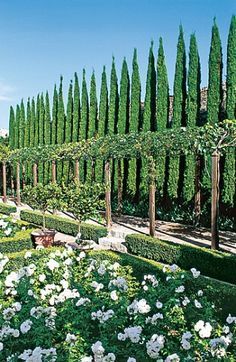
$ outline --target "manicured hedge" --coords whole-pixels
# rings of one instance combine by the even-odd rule
[[[236,256],[229,254],[210,250],[206,248],[202,248],[184,244],[178,244],[171,242],[161,240],[147,236],[135,234],[126,235],[126,245],[130,253],[150,259],[168,264],[176,264],[187,271],[193,267],[201,271],[202,274],[216,279],[236,284]]]
[[[18,210],[17,209],[15,206],[2,203],[0,203],[0,213],[8,215],[12,214],[10,213],[14,213]]]
[[[52,215],[46,215],[46,226],[50,229],[54,229],[60,232],[71,235],[76,236],[78,232],[78,227],[76,222],[63,217]],[[99,238],[107,235],[107,229],[104,227],[90,224],[82,223],[81,228],[81,238],[85,240],[92,240],[97,242]],[[21,219],[36,225],[43,225],[43,218],[41,213],[36,211],[22,210],[20,214]]]
[[[31,233],[34,229],[29,229],[25,230],[17,231],[14,237],[6,237],[0,238],[0,252],[4,254],[8,253],[17,252],[19,251],[33,248],[33,247],[31,239]]]

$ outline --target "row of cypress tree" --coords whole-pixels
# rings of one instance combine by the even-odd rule
[[[131,80],[126,59],[123,60],[120,83],[119,88],[114,57],[112,61],[110,80],[110,91],[108,92],[107,78],[105,66],[102,71],[100,97],[98,102],[95,73],[91,73],[90,90],[88,94],[85,70],[83,70],[81,95],[77,73],[69,85],[67,102],[65,108],[63,92],[63,77],[60,78],[59,89],[55,84],[51,108],[48,92],[28,100],[26,106],[22,100],[15,110],[11,107],[10,111],[9,140],[11,148],[31,147],[39,145],[68,143],[96,136],[102,136],[108,134],[121,134],[132,132],[163,130],[167,128],[198,127],[207,121],[213,124],[220,121],[224,118],[236,119],[236,17],[232,16],[228,37],[227,56],[226,100],[224,108],[222,71],[223,67],[221,42],[218,28],[215,19],[213,24],[209,60],[209,75],[207,105],[207,117],[203,117],[201,113],[201,93],[200,89],[201,79],[200,59],[195,34],[191,34],[190,41],[188,71],[186,63],[186,53],[183,29],[180,25],[177,47],[177,53],[175,69],[173,103],[173,117],[169,117],[170,102],[168,77],[162,38],[160,38],[157,59],[155,60],[152,42],[149,51],[145,98],[144,103],[141,102],[141,84],[136,49],[134,49]],[[158,157],[157,178],[157,185],[159,196],[165,200],[183,201],[187,203],[193,201],[195,190],[194,182],[196,161],[193,156],[183,157],[168,157]],[[113,164],[113,190],[117,189],[119,178],[122,174],[123,193],[137,200],[140,196],[146,194],[146,169],[144,160],[131,160]],[[221,197],[223,202],[232,207],[235,203],[235,153],[232,149],[227,154],[221,165],[223,179]],[[92,178],[101,181],[103,177],[103,171],[102,162],[98,160],[94,165],[84,161],[80,166],[80,177],[82,181]],[[60,183],[63,178],[67,181],[72,177],[73,165],[69,162],[57,162],[57,178]],[[47,183],[51,176],[51,167],[44,162],[38,165],[39,182]],[[209,189],[209,175],[204,165],[209,164],[210,160],[202,160],[202,181],[206,191]],[[29,183],[31,179],[31,166],[27,165],[24,173]]]

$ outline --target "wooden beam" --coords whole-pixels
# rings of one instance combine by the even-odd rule
[[[111,211],[111,180],[110,163],[108,159],[105,163],[105,185],[106,187],[105,196],[106,212],[105,210],[106,225],[108,229],[110,229],[112,224]]]
[[[219,248],[219,231],[218,227],[219,217],[219,183],[220,179],[219,164],[220,156],[219,154],[216,150],[212,155],[212,173],[211,171],[212,185],[211,206],[211,248],[214,249],[218,250]]]
[[[6,163],[4,160],[2,163],[2,174],[3,190],[3,197],[2,199],[5,204],[7,201],[7,188],[6,173]]]

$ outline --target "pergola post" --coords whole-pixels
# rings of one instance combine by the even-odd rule
[[[2,163],[2,173],[3,189],[3,197],[2,199],[5,204],[7,201],[7,187],[6,182],[7,184],[6,179],[6,163],[4,160]]]
[[[149,175],[150,179],[149,186],[149,235],[153,237],[155,236],[155,199],[156,187],[155,183],[156,177],[156,169],[154,161],[152,157],[151,156],[149,167]]]
[[[220,179],[219,164],[220,156],[218,152],[214,151],[212,155],[212,162],[211,179],[212,185],[211,206],[211,248],[214,249],[218,250],[219,248],[219,231],[218,227],[219,209],[219,183]]]
[[[56,162],[54,159],[52,162],[52,183],[56,183]]]
[[[79,182],[80,181],[79,174],[79,160],[77,160],[75,161],[74,170],[74,176],[75,182]]]
[[[37,184],[37,163],[34,163],[33,166],[33,186],[36,186]]]
[[[110,165],[110,161],[108,160],[106,160],[105,165],[105,186],[106,184],[105,199],[106,209],[105,213],[106,225],[108,229],[110,229],[112,224],[111,211],[111,178]]]
[[[16,200],[17,206],[20,206],[21,204],[20,187],[20,164],[21,163],[17,162],[16,167]]]
[[[194,210],[194,223],[196,226],[200,224],[201,208],[201,156],[198,154],[195,159],[195,191]]]

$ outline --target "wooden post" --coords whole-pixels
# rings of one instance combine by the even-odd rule
[[[80,181],[79,174],[79,160],[77,160],[75,161],[74,172],[74,178],[75,182],[79,182]]]
[[[111,180],[110,163],[108,159],[105,163],[105,180],[106,190],[105,194],[106,212],[105,211],[106,224],[107,228],[110,229],[112,224],[111,213]]]
[[[149,190],[149,232],[150,236],[154,237],[155,235],[155,197],[156,187],[155,182],[156,170],[153,158],[151,158],[150,162],[149,175],[150,179]]]
[[[20,206],[21,204],[20,189],[20,166],[19,162],[17,162],[16,167],[16,193],[17,201],[16,199],[17,206]]]
[[[201,156],[199,155],[197,155],[195,161],[195,192],[194,211],[194,222],[195,226],[199,225],[200,224],[201,208],[201,181],[200,177],[201,171]]]
[[[219,164],[220,156],[218,152],[216,150],[212,155],[212,174],[211,176],[212,180],[212,185],[211,206],[211,242],[211,248],[214,249],[218,250],[219,248],[219,232],[218,228],[219,208],[219,177],[220,179]]]
[[[35,162],[33,165],[33,186],[36,186],[37,184],[37,165]]]
[[[2,173],[3,189],[3,197],[2,199],[5,204],[7,201],[7,192],[6,188],[7,190],[6,179],[6,163],[4,160],[2,163]]]
[[[56,183],[56,163],[54,159],[52,162],[52,183]]]
[[[118,178],[118,183],[117,187],[118,185],[117,193],[118,191],[117,197],[118,195],[118,202],[117,209],[118,215],[121,215],[122,209],[122,195],[123,197],[122,190],[123,192],[122,187],[122,169],[121,160],[118,160],[118,176],[117,174]]]

